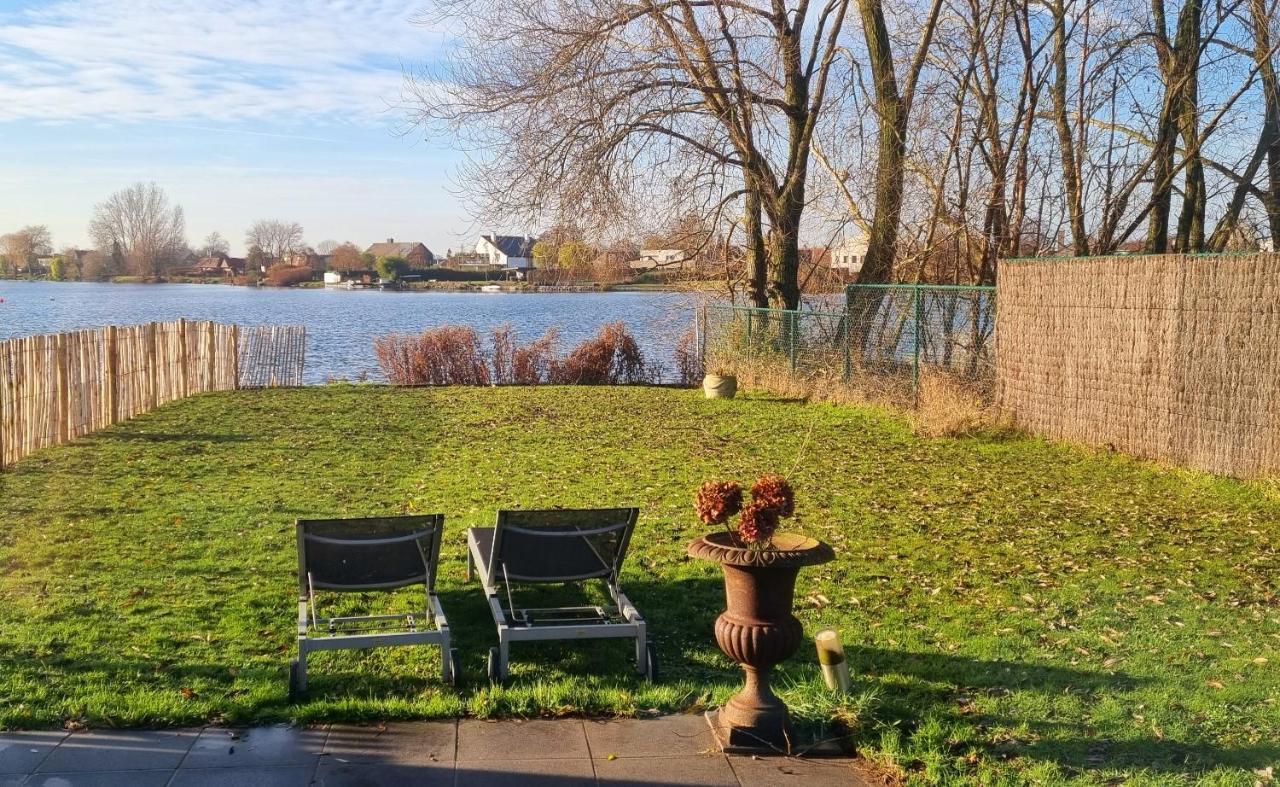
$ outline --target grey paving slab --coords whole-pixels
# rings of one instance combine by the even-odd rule
[[[405,764],[395,764],[364,762],[350,762],[344,763],[325,757],[315,775],[314,784],[320,787],[381,787],[385,785],[392,787],[452,787],[455,781],[453,762]]]
[[[69,733],[61,731],[33,731],[24,732],[0,733],[0,775],[15,774],[30,774]]]
[[[849,759],[801,759],[786,757],[758,757],[730,756],[729,761],[742,787],[773,787],[777,785],[803,785],[807,787],[870,787],[877,782],[872,781]]]
[[[196,730],[109,730],[71,733],[35,768],[38,773],[59,773],[81,771],[102,771],[175,769],[200,733]]]
[[[565,759],[513,760],[496,762],[461,762],[456,763],[455,786],[463,787],[595,787],[596,783],[591,760],[583,758]]]
[[[584,720],[584,727],[593,758],[602,758],[611,755],[620,758],[686,756],[717,751],[714,737],[703,715],[671,715],[652,719]]]
[[[244,729],[222,728],[205,728],[181,764],[183,769],[295,765],[315,765],[324,748],[327,730],[322,728],[302,728],[286,726],[271,726]]]
[[[457,727],[457,759],[460,763],[464,761],[521,761],[539,759],[589,759],[590,755],[582,721],[577,719],[541,720],[490,722],[478,720],[461,720]]]
[[[238,787],[307,787],[311,784],[315,770],[315,765],[301,766],[267,766],[220,768],[179,769],[174,776],[168,787],[223,787],[227,785]]]
[[[165,787],[174,772],[170,770],[125,770],[108,772],[92,771],[85,771],[54,773],[41,773],[30,776],[24,783],[24,787]]]
[[[649,785],[693,786],[710,787],[737,787],[738,782],[724,754],[707,754],[676,757],[599,759],[593,760],[599,784],[614,787]]]
[[[457,721],[440,721],[436,722],[402,722],[371,725],[332,725],[323,750],[327,757],[343,762],[362,763],[412,764],[454,761],[457,740]]]

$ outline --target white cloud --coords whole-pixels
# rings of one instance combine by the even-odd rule
[[[60,0],[50,5],[0,17],[0,104],[7,119],[78,120],[296,120],[328,115],[348,119],[371,119],[383,113],[400,92],[402,65],[427,60],[440,37],[411,21],[421,9],[424,0],[169,0],[146,2],[139,0]]]

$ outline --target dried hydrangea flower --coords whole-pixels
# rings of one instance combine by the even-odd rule
[[[778,513],[771,508],[753,502],[742,510],[738,532],[739,537],[749,544],[757,546],[767,545],[778,527],[779,519]]]
[[[741,510],[743,497],[741,486],[737,482],[727,481],[707,481],[697,491],[695,498],[695,507],[702,522],[715,525],[723,524],[732,516]]]
[[[760,477],[751,488],[752,504],[771,509],[779,518],[787,518],[793,515],[795,510],[795,501],[793,489],[789,483],[784,477],[774,474],[768,474]]]

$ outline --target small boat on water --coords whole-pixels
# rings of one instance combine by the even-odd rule
[[[490,284],[488,285],[484,285],[479,288],[481,292],[490,293],[498,293],[503,291],[502,285],[494,284]]]

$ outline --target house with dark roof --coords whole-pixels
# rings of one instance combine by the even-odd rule
[[[507,236],[491,233],[482,235],[476,246],[476,253],[485,256],[491,266],[501,269],[527,270],[533,268],[533,249],[536,239],[531,236]]]
[[[246,268],[246,259],[231,257],[223,253],[218,253],[199,260],[191,270],[195,275],[210,276],[237,276],[244,275]]]
[[[373,244],[365,251],[377,258],[397,256],[408,261],[411,268],[418,269],[430,267],[435,262],[435,257],[422,242],[398,242],[389,237],[386,242]]]

